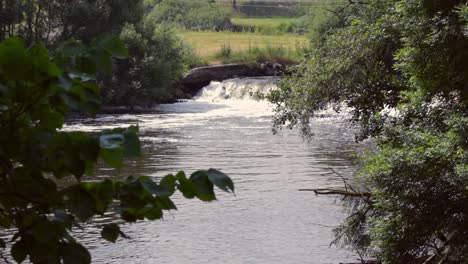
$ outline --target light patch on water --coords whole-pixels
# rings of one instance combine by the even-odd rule
[[[214,81],[210,83],[207,87],[203,88],[199,95],[196,98],[197,101],[206,102],[221,102],[228,99],[239,100],[251,100],[256,99],[264,95],[277,88],[277,83],[279,79],[270,77],[258,77],[256,78],[236,78],[220,82]]]

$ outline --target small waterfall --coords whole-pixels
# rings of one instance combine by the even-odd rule
[[[213,81],[207,86],[202,89],[196,98],[196,101],[213,102],[217,102],[225,100],[257,100],[263,98],[261,97],[277,87],[278,78],[270,77],[258,77],[254,78],[237,78],[226,80],[221,82]]]

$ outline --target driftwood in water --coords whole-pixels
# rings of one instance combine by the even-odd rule
[[[339,195],[343,197],[343,199],[348,198],[353,199],[357,199],[365,203],[364,211],[361,215],[365,216],[374,205],[374,201],[372,199],[372,193],[369,191],[360,191],[355,189],[352,185],[348,183],[346,178],[342,175],[331,168],[329,168],[330,170],[342,179],[344,185],[344,189],[321,188],[315,189],[299,189],[299,191],[311,191],[318,195]],[[380,264],[380,262],[376,260],[364,260],[362,256],[358,253],[361,258],[360,262],[339,263],[342,264]],[[337,243],[337,241],[342,239],[338,236],[332,244]],[[348,219],[357,213],[361,213],[359,211],[354,213],[350,216],[348,216]]]
[[[373,195],[369,192],[359,192],[351,191],[343,189],[333,189],[324,188],[320,189],[299,189],[299,191],[313,191],[315,194],[320,195],[340,195],[350,197],[356,197],[369,198]]]

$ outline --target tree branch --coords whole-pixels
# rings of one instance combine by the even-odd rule
[[[323,188],[321,189],[299,189],[299,191],[312,191],[317,195],[340,195],[348,197],[354,197],[369,198],[373,195],[369,192],[359,192],[351,191],[340,189],[333,189]]]

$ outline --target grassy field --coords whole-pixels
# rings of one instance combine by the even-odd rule
[[[286,50],[291,52],[294,51],[300,52],[307,44],[307,39],[305,36],[293,35],[264,35],[253,33],[216,32],[202,32],[182,31],[178,34],[186,43],[192,47],[196,55],[201,57],[212,64],[218,62],[215,57],[224,49],[229,48],[233,54],[254,49],[268,49],[272,50],[277,49]]]

